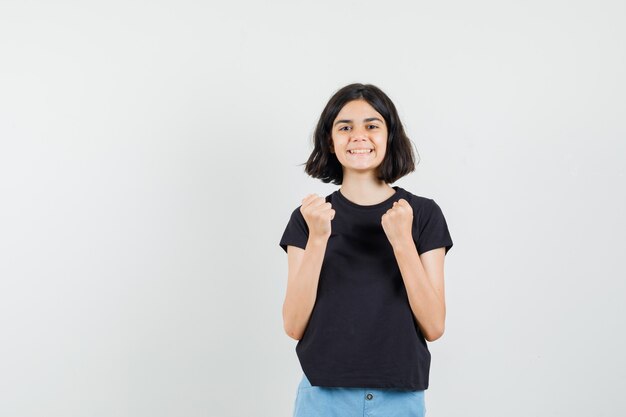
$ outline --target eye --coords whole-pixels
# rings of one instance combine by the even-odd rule
[[[368,125],[368,128],[378,128],[378,126],[376,125],[371,124],[373,125]]]
[[[350,129],[350,126],[346,126],[348,125],[344,126],[343,126],[338,129],[340,131],[346,131]]]

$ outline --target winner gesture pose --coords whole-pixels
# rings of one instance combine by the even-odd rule
[[[385,93],[374,85],[352,84],[339,89],[331,98],[323,110],[314,133],[314,148],[306,164],[305,173],[326,183],[341,185],[338,189],[324,197],[314,194],[306,195],[292,212],[280,241],[280,246],[287,254],[288,269],[287,288],[282,312],[285,333],[297,341],[296,352],[303,371],[294,406],[294,417],[315,416],[422,417],[426,414],[425,393],[429,383],[430,355],[426,341],[433,342],[443,336],[445,325],[444,259],[453,244],[442,210],[434,200],[390,184],[415,170],[412,144],[405,133],[394,104]]]

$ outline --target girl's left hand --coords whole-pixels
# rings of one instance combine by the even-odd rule
[[[397,243],[412,239],[413,208],[411,206],[406,200],[401,198],[396,202],[394,202],[392,207],[381,217],[381,224],[386,235],[392,246]]]

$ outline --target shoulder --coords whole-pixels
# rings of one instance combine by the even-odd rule
[[[413,207],[414,211],[421,212],[430,211],[436,205],[435,201],[431,198],[414,194],[404,188],[405,199],[409,202],[409,204]]]
[[[417,195],[405,190],[405,197],[413,209],[414,218],[413,227],[422,230],[430,224],[436,224],[442,222],[444,217],[443,213],[440,207],[433,198]]]

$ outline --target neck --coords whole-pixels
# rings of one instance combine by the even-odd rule
[[[364,205],[371,205],[376,204],[385,200],[395,193],[395,190],[388,184],[381,180],[369,178],[358,178],[353,176],[348,178],[344,178],[340,190],[341,194],[349,200],[357,204]]]

